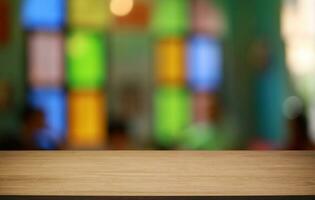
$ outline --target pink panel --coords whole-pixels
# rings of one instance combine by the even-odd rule
[[[29,64],[29,79],[31,86],[36,87],[55,87],[62,86],[64,77],[63,39],[62,33],[49,33],[39,32],[37,33],[30,33],[28,42]]]
[[[195,0],[193,1],[192,2],[192,28],[194,32],[201,33],[207,33],[215,37],[220,36],[222,33],[224,28],[224,24],[222,14],[221,14],[219,9],[216,7],[212,1],[204,0]]]

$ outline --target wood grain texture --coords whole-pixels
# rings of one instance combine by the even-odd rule
[[[187,151],[50,151],[21,151],[19,152],[0,152],[0,195],[44,195],[105,196],[217,196],[302,195],[315,195],[315,151],[293,151],[289,152],[285,151],[261,152],[249,151],[225,151],[221,152]]]

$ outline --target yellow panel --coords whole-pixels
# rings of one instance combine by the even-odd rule
[[[102,29],[100,30],[105,29],[109,22],[109,0],[69,0],[69,6],[68,4],[69,12],[68,17],[70,26],[72,27],[81,28],[79,27],[85,28]]]
[[[81,92],[70,92],[69,97],[69,138],[68,143],[71,148],[83,148],[94,149],[103,148],[105,143],[105,127],[106,121],[105,106],[105,98],[102,92],[85,91]]]
[[[156,76],[158,84],[167,85],[185,85],[185,47],[184,40],[172,38],[173,39],[167,39],[159,41],[157,45],[156,52]]]

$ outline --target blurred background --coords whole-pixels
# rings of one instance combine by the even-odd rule
[[[85,0],[0,0],[0,150],[15,150],[41,149],[45,150],[66,149],[161,149],[216,150],[248,149],[252,150],[289,149],[314,149],[315,141],[315,0]]]

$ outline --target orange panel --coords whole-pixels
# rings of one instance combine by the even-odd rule
[[[167,85],[185,85],[185,78],[186,74],[185,65],[185,45],[184,40],[175,38],[171,38],[173,39],[168,39],[162,40],[157,44],[156,53],[156,77],[158,84]]]
[[[120,17],[117,16],[115,19],[117,25],[120,26],[124,26],[131,27],[135,26],[140,28],[144,28],[148,26],[150,16],[149,14],[150,10],[148,5],[146,3],[140,2],[135,2],[134,6],[132,10],[128,15]]]
[[[105,124],[107,124],[105,110],[105,98],[103,92],[85,91],[76,91],[74,92],[70,92],[69,97],[69,137],[68,143],[71,148],[95,149],[104,148],[105,140]]]

